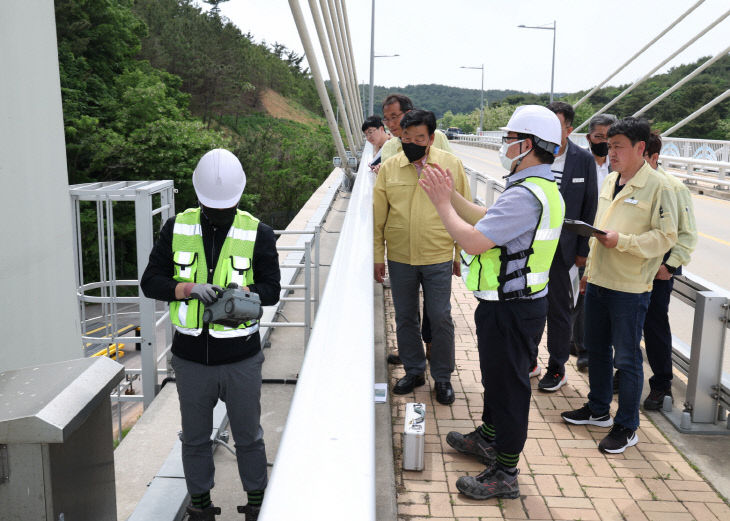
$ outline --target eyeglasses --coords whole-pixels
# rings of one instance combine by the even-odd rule
[[[394,115],[390,117],[383,117],[382,121],[386,124],[390,121],[395,121],[399,118],[404,114],[402,111],[401,113]]]
[[[379,129],[373,128],[372,127],[368,129],[364,133],[366,137],[369,137],[377,133]]]

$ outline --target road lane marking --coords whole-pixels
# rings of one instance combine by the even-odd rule
[[[462,151],[459,152],[459,153],[477,160],[496,166],[501,167],[501,163],[497,163],[480,157],[479,156],[475,156]]]
[[[711,240],[715,241],[724,245],[730,246],[730,241],[727,241],[698,231],[698,235]]]

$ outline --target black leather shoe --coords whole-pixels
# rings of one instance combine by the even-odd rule
[[[435,382],[436,396],[436,400],[443,405],[447,405],[451,404],[455,401],[455,397],[454,393],[453,388],[450,382]]]
[[[402,365],[402,362],[398,354],[388,354],[387,358],[387,362],[390,364],[397,365]]]
[[[588,356],[587,352],[584,352],[579,354],[576,362],[576,366],[579,371],[586,371],[588,368]]]
[[[420,375],[407,375],[399,379],[395,385],[392,390],[394,394],[406,394],[411,392],[416,387],[425,385],[425,378],[422,374]]]

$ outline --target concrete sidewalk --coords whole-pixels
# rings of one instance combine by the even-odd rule
[[[554,394],[537,391],[537,377],[532,380],[533,389],[528,439],[519,463],[521,497],[517,499],[475,501],[458,493],[454,485],[459,476],[482,472],[484,465],[453,450],[445,441],[448,431],[471,432],[481,423],[482,389],[473,316],[477,301],[456,277],[453,281],[452,311],[456,329],[456,369],[452,378],[457,400],[450,406],[438,404],[432,394],[432,381],[428,375],[426,385],[405,396],[391,395],[395,476],[399,521],[419,521],[515,519],[605,521],[674,520],[730,521],[730,507],[688,460],[693,461],[692,454],[681,454],[642,411],[638,444],[617,455],[607,455],[598,451],[597,444],[609,429],[564,424],[560,412],[581,407],[587,400],[588,376],[576,371],[573,357],[566,368],[568,383]],[[403,471],[401,461],[404,403],[414,401],[426,403],[425,471]],[[390,290],[385,290],[385,322],[387,350],[396,350],[394,309]],[[389,386],[405,374],[401,366],[391,366]],[[540,350],[540,363],[544,368],[548,358],[544,337]],[[714,438],[728,452],[730,441],[726,436]],[[610,413],[615,414],[615,400]],[[723,474],[726,486],[727,469]]]

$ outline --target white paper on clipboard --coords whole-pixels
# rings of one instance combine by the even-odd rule
[[[571,283],[573,302],[573,308],[577,307],[578,296],[579,298],[580,279],[579,268],[574,264],[569,270],[569,274]]]

